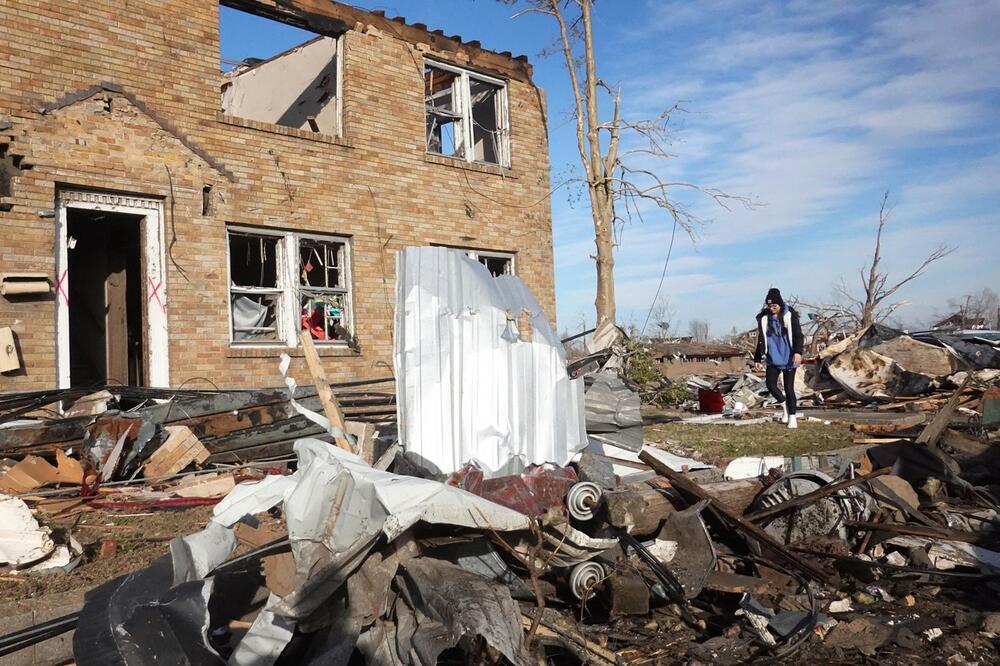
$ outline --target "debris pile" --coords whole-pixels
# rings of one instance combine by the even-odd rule
[[[261,392],[146,394],[167,403],[120,409],[0,429],[0,436],[20,431],[19,449],[34,456],[12,465],[0,483],[28,501],[105,502],[116,493],[131,493],[149,503],[207,499],[215,504],[205,529],[173,539],[161,560],[92,589],[78,613],[0,638],[0,656],[75,627],[72,658],[81,666],[112,664],[587,663],[769,663],[795,655],[816,663],[844,662],[856,656],[925,657],[931,650],[958,664],[991,658],[998,635],[1000,548],[996,429],[954,418],[973,378],[969,374],[929,422],[844,453],[811,456],[794,471],[764,457],[751,473],[724,480],[722,470],[645,445],[636,437],[638,400],[611,371],[619,361],[613,351],[573,380],[539,307],[511,277],[493,280],[478,263],[425,248],[406,250],[400,260],[396,352],[401,434],[352,436],[341,416],[381,410],[366,382],[315,393],[291,384],[262,409]],[[12,530],[29,535],[15,544],[0,534],[0,554],[14,567],[32,564],[56,549],[50,535],[18,497],[0,501]],[[414,333],[426,326],[434,330],[433,349]],[[416,278],[407,267],[440,267]],[[183,487],[207,488],[186,498]],[[754,392],[752,381],[730,390]],[[274,427],[271,440],[252,439]]]
[[[880,412],[932,412],[940,408],[958,386],[964,387],[959,412],[966,415],[982,414],[988,391],[1000,378],[1000,332],[978,331],[966,334],[948,334],[934,331],[910,335],[881,325],[873,325],[826,348],[810,359],[796,375],[796,393],[801,405],[839,409],[873,409]],[[692,397],[678,404],[681,409],[750,419],[763,416],[750,410],[773,408],[777,404],[769,394],[763,377],[753,371],[706,375],[690,375],[672,382],[664,377],[652,388],[646,386],[642,394],[646,398],[659,395],[668,387],[683,382]],[[825,417],[819,413],[821,420],[857,420]]]

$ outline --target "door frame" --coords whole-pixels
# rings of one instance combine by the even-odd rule
[[[68,210],[73,209],[97,210],[139,216],[143,293],[145,297],[142,304],[145,371],[144,383],[149,386],[166,387],[170,386],[169,365],[168,325],[163,202],[159,199],[90,190],[59,189],[56,198],[56,355],[57,376],[59,389],[71,387],[70,352],[68,248]]]

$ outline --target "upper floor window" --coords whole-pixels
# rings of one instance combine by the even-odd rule
[[[424,69],[425,95],[426,145],[427,152],[477,162],[509,166],[509,145],[507,88],[503,81],[448,65],[437,63],[427,63]]]
[[[347,343],[353,342],[349,272],[349,240],[342,237],[231,227],[227,231],[229,244],[231,341],[236,343],[297,345],[299,331],[308,330],[316,342]]]
[[[335,37],[319,35],[272,20],[225,7],[220,9],[220,40],[222,52],[221,110],[226,115],[305,131],[337,136],[341,134],[341,40]]]

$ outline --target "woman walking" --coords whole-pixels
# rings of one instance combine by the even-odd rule
[[[757,316],[758,336],[754,359],[758,365],[766,359],[766,382],[769,392],[783,407],[782,422],[787,424],[788,428],[797,428],[796,399],[794,390],[795,374],[802,361],[803,337],[797,311],[783,301],[780,291],[776,288],[771,288],[767,293],[764,306]],[[784,391],[779,387],[777,381],[780,373]]]

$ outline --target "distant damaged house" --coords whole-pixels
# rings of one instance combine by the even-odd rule
[[[935,323],[931,326],[931,330],[936,331],[953,332],[967,330],[979,330],[988,328],[988,323],[985,318],[977,316],[969,315],[961,311],[953,314]]]
[[[746,353],[740,348],[727,344],[708,342],[680,341],[658,341],[651,345],[652,354],[664,377],[675,378],[693,374],[725,374],[741,372],[746,368]]]
[[[392,310],[396,251],[405,246],[448,246],[462,249],[496,274],[517,273],[553,319],[554,301],[548,155],[543,92],[534,85],[526,57],[484,50],[479,43],[335,2],[222,0],[225,7],[309,30],[315,37],[267,60],[248,59],[227,73],[220,72],[220,3],[213,0],[113,0],[97,3],[69,0],[56,3],[0,3],[0,226],[4,239],[0,259],[0,326],[14,329],[10,347],[19,367],[2,376],[5,391],[102,384],[258,386],[280,384],[277,366],[282,351],[300,357],[299,333],[306,330],[328,362],[330,380],[377,373],[392,362]]]

